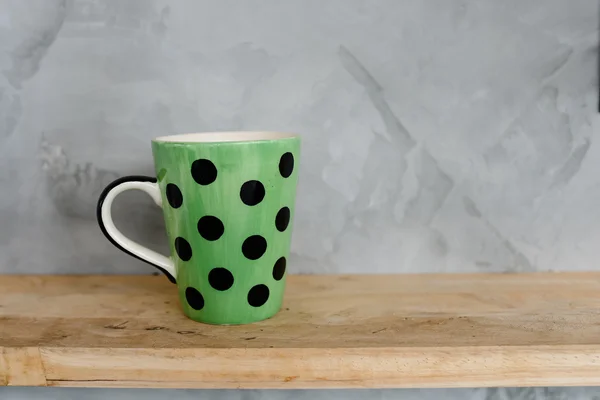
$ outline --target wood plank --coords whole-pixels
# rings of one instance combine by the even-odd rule
[[[380,275],[290,276],[282,312],[270,320],[243,326],[213,326],[193,322],[181,314],[175,287],[162,277],[139,276],[0,276],[0,384],[117,387],[255,388],[443,387],[600,385],[600,273],[587,273]]]
[[[11,348],[7,347],[4,348],[0,347],[0,383],[5,386],[47,386],[46,377],[39,349],[34,347]]]

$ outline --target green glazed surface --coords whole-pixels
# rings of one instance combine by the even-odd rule
[[[281,307],[286,279],[282,271],[282,257],[289,261],[289,256],[299,162],[300,140],[297,136],[282,139],[242,142],[182,143],[153,141],[152,146],[158,183],[162,198],[167,234],[176,271],[177,288],[184,313],[193,320],[213,324],[242,324],[263,320],[276,314]],[[260,256],[262,240],[243,242],[253,235],[261,235],[266,240],[266,251]],[[289,208],[289,225],[281,232],[276,225],[276,219],[281,229],[285,224],[285,210],[279,211],[285,207]],[[260,185],[255,182],[242,187],[247,181],[259,181],[264,188],[264,198],[260,201]],[[293,158],[293,169],[287,178],[281,168],[289,170],[290,156],[289,152]],[[251,205],[243,203],[243,193],[250,201]],[[260,255],[257,259],[247,258],[245,251],[253,257]],[[219,220],[223,229],[219,237]],[[183,238],[189,245],[188,249],[182,240],[177,238]],[[208,239],[201,235],[200,230],[204,231]]]

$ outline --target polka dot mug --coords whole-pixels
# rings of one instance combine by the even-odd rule
[[[256,322],[274,316],[280,309],[284,293],[286,270],[291,238],[291,223],[294,213],[300,145],[300,138],[296,135],[273,132],[219,132],[167,136],[154,139],[152,143],[156,177],[128,176],[115,180],[103,191],[98,202],[97,217],[101,230],[111,243],[121,250],[160,269],[177,286],[184,314],[193,320],[213,324],[240,324]],[[151,196],[155,203],[162,207],[171,253],[169,257],[144,247],[123,235],[114,225],[111,215],[111,208],[114,198],[120,193],[131,189],[142,190]]]

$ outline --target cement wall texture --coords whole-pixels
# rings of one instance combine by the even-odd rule
[[[600,162],[598,96],[599,13],[597,0],[289,0],[168,0],[0,0],[0,273],[153,273],[154,269],[120,252],[104,239],[95,222],[95,204],[102,187],[120,175],[153,173],[149,139],[164,134],[224,130],[281,130],[301,133],[303,141],[290,273],[505,272],[600,269]],[[319,391],[187,391],[0,388],[0,399],[194,399],[198,398],[265,399],[339,398],[344,399],[600,399],[600,388]],[[125,233],[151,247],[167,252],[167,243],[160,212],[143,193],[132,193],[116,201],[116,222]]]

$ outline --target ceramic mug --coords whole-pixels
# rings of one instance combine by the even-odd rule
[[[158,268],[177,286],[184,314],[193,320],[213,324],[244,324],[266,319],[276,314],[281,306],[284,292],[287,261],[289,256],[298,172],[300,139],[297,135],[275,132],[219,132],[186,134],[160,137],[152,140],[156,177],[129,176],[118,179],[106,187],[99,199],[97,210],[98,223],[105,236],[119,249]],[[114,225],[111,215],[111,205],[118,194],[131,189],[141,190],[147,193],[163,211],[171,258],[145,247],[124,236]]]

